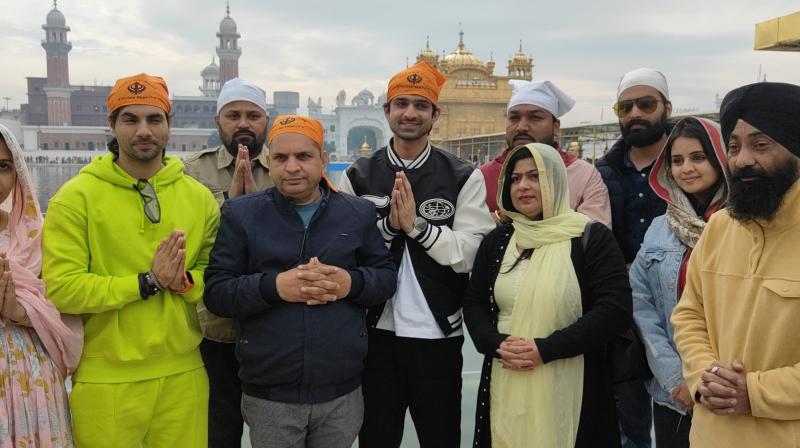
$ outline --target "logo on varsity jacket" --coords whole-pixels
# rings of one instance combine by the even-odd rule
[[[367,200],[371,202],[379,209],[388,207],[390,203],[390,198],[387,196],[362,195],[360,197]]]
[[[424,217],[431,220],[446,220],[455,214],[455,208],[453,204],[445,199],[438,198],[435,198],[424,201],[419,207],[419,212]]]

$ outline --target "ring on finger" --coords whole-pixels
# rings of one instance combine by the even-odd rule
[[[714,374],[716,375],[719,369],[719,366],[715,366],[711,368],[710,373]]]

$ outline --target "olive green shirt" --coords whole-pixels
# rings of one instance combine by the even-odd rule
[[[235,157],[230,154],[224,146],[201,151],[184,159],[185,173],[192,177],[204,185],[211,191],[221,207],[226,197],[232,181],[235,170]],[[207,310],[202,299],[198,304],[197,309],[198,317],[204,337],[218,342],[229,343],[235,342],[235,332],[232,319],[218,317]],[[266,189],[274,185],[267,166],[268,154],[268,148],[265,146],[257,158],[251,160],[251,166],[256,186],[259,191]]]

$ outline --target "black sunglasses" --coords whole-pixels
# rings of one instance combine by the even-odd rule
[[[653,96],[650,95],[628,100],[618,101],[613,107],[615,114],[620,118],[624,118],[633,110],[634,103],[638,109],[647,114],[649,114],[655,111],[658,104],[661,100]]]
[[[144,211],[146,216],[151,223],[159,223],[161,215],[160,205],[154,188],[150,183],[143,179],[140,179],[133,187],[141,195],[144,205]]]

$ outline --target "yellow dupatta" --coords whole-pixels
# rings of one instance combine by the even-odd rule
[[[515,232],[510,243],[534,250],[515,299],[511,319],[510,334],[527,339],[543,338],[570,325],[582,316],[581,292],[571,259],[571,239],[582,234],[590,218],[570,209],[566,168],[558,152],[548,145],[533,143],[511,151],[502,167],[499,179],[497,202],[501,210],[512,219]],[[520,448],[528,446],[562,448],[574,446],[578,428],[582,400],[584,363],[583,354],[572,358],[551,361],[531,371],[515,371],[499,368],[493,369],[492,388],[493,403],[503,403],[491,409],[492,442],[495,448]],[[538,170],[543,207],[543,220],[532,220],[519,213],[503,208],[504,181],[509,162],[517,151],[531,151]]]

